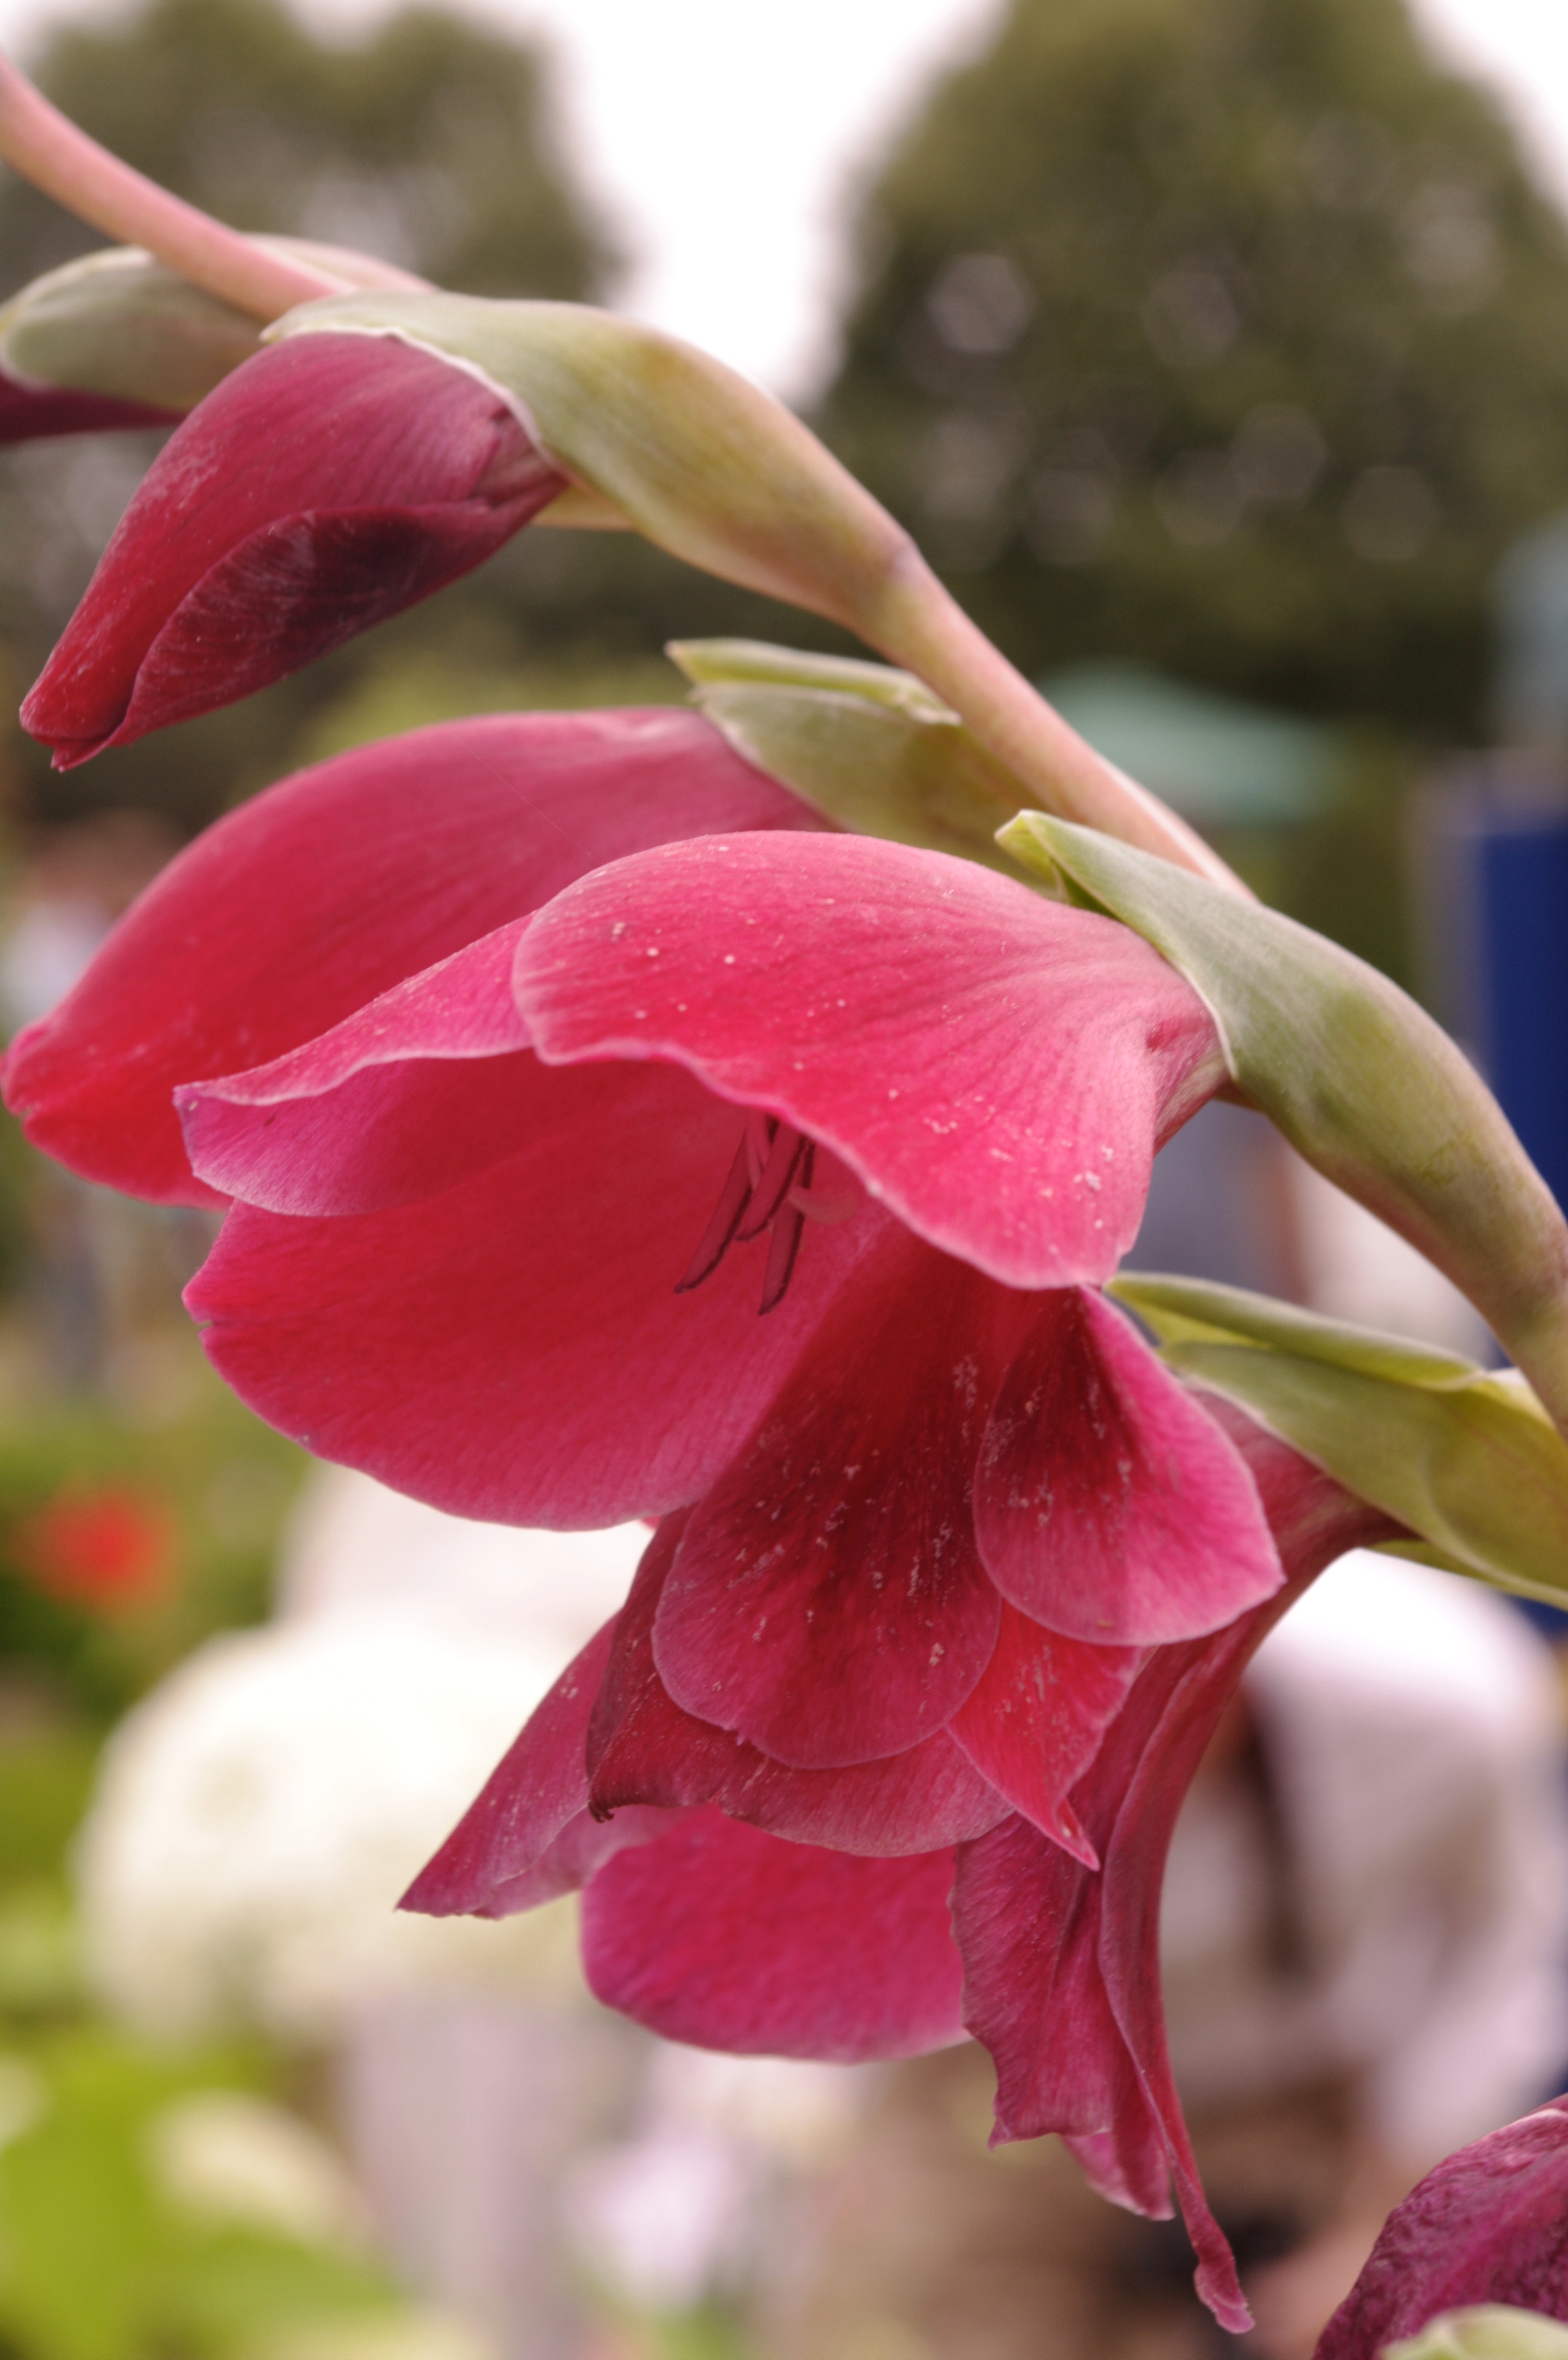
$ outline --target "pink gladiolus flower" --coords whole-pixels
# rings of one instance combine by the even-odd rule
[[[278,1060],[176,1093],[193,1170],[239,1202],[190,1298],[219,1369],[286,1432],[459,1513],[567,1526],[693,1507],[658,1620],[662,1672],[677,1697],[797,1767],[838,1766],[902,1750],[948,1723],[994,1663],[1004,1621],[1101,1644],[1145,1644],[1215,1628],[1276,1588],[1280,1575],[1249,1477],[1230,1446],[1097,1293],[1138,1227],[1154,1145],[1214,1088],[1223,1072],[1212,1021],[1195,993],[1137,936],[968,864],[859,837],[702,837],[609,863]]]
[[[458,1512],[561,1526],[664,1515],[604,1689],[609,1715],[591,1800],[620,1841],[647,1820],[723,1872],[738,1919],[753,1906],[778,1938],[766,2045],[790,2047],[794,1949],[769,1895],[788,1870],[809,1918],[827,1874],[842,1900],[843,2053],[860,2053],[858,1894],[887,1929],[922,1917],[876,1996],[886,2053],[955,2031],[959,1972],[945,1923],[952,1846],[1037,1883],[1113,1858],[1120,1821],[1094,1782],[1107,1732],[1166,1728],[1168,1677],[1201,1700],[1212,1633],[1280,1596],[1281,1565],[1246,1456],[1097,1293],[1138,1229],[1154,1150],[1223,1079],[1218,1038],[1202,1000],[1139,936],[964,861],[828,832],[690,714],[531,716],[433,730],[324,766],[236,814],[165,872],[61,1009],[15,1045],[5,1079],[35,1139],[95,1176],[169,1199],[236,1200],[191,1300],[214,1360],[249,1402],[308,1445]],[[602,1838],[573,1773],[550,1835],[596,1868]],[[1153,2139],[1173,2137],[1155,2096],[1137,2146],[1096,2168],[1147,2194]],[[729,1978],[708,2035],[759,2045],[744,1978]],[[687,1940],[680,1969],[700,2014],[705,1974]],[[1008,2102],[1015,2132],[1036,2100],[1023,2085]],[[1087,2098],[1084,2138],[1111,2135]]]
[[[170,426],[178,423],[180,413],[96,394],[19,382],[0,372],[0,446],[83,432]]]
[[[565,487],[500,395],[472,375],[391,338],[325,333],[299,336],[246,360],[181,424],[138,488],[68,628],[22,709],[25,727],[55,749],[56,768],[249,694],[474,568]]]
[[[995,1688],[988,1704],[1002,1736],[994,1747],[973,1744],[974,1710],[905,1752],[844,1769],[790,1769],[682,1707],[661,1676],[658,1615],[689,1521],[669,1518],[650,1546],[627,1607],[571,1666],[403,1905],[433,1914],[506,1915],[584,1886],[584,1961],[598,1996],[670,2038],[713,2048],[844,2060],[916,2054],[973,2032],[994,2056],[1000,2141],[1062,2132],[1102,2191],[1135,2210],[1168,2216],[1172,2180],[1199,2257],[1198,2288],[1228,2329],[1250,2324],[1228,2248],[1204,2202],[1168,2067],[1158,1985],[1157,1904],[1171,1828],[1200,1757],[1258,1641],[1304,1585],[1336,1555],[1392,1527],[1233,1410],[1215,1408],[1256,1480],[1289,1585],[1214,1635],[1139,1652],[1034,1635],[1030,1681]],[[1073,1790],[1057,1817],[1079,1831],[1075,1856],[1008,1778],[1025,1734],[1043,1742]],[[1049,1698],[1043,1716],[1022,1705],[1031,1688]]]
[[[1330,2322],[1318,2344],[1315,2360],[1376,2360],[1389,2344],[1416,2334],[1439,2313],[1472,2305],[1502,2304],[1568,2320],[1568,2098],[1561,2098],[1444,2158],[1391,2213],[1354,2289]]]

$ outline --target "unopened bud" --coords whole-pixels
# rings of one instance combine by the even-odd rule
[[[482,375],[521,409],[540,448],[594,503],[577,515],[559,502],[556,520],[605,523],[620,519],[684,560],[745,586],[805,606],[877,640],[876,619],[902,563],[918,564],[907,535],[784,407],[721,362],[663,331],[589,307],[552,301],[497,301],[442,293],[331,297],[291,312],[267,333],[278,340],[320,332],[400,337]]]

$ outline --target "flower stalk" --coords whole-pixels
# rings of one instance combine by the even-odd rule
[[[260,246],[177,197],[108,152],[54,107],[11,61],[0,54],[0,156],[20,175],[110,238],[144,248],[197,286],[266,322],[293,307],[340,291],[347,282],[313,265]]]

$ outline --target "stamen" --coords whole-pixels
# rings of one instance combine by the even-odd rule
[[[756,1181],[751,1200],[735,1233],[735,1242],[747,1242],[761,1233],[784,1200],[808,1144],[803,1135],[786,1124],[779,1123],[767,1162]]]
[[[753,1187],[750,1129],[741,1140],[712,1217],[689,1265],[674,1289],[677,1293],[692,1291],[706,1280],[722,1261],[746,1209]]]
[[[779,1127],[777,1119],[752,1109],[747,1113],[744,1144],[747,1156],[751,1187],[755,1188],[767,1164],[772,1147]]]
[[[793,1204],[784,1207],[774,1219],[759,1313],[766,1315],[783,1300],[792,1278],[805,1226],[804,1215]]]
[[[691,1292],[715,1272],[731,1243],[751,1240],[771,1226],[772,1234],[759,1312],[765,1315],[782,1302],[791,1282],[806,1218],[834,1223],[851,1218],[861,1199],[829,1192],[819,1198],[811,1195],[817,1144],[789,1124],[751,1111],[710,1222],[675,1292]]]

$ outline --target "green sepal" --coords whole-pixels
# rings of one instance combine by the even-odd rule
[[[1150,1328],[1172,1370],[1234,1402],[1417,1537],[1425,1557],[1514,1591],[1561,1605],[1568,1592],[1568,1448],[1524,1382],[1511,1372],[1488,1372],[1449,1353],[1316,1316],[1243,1291],[1170,1277],[1124,1273],[1110,1289]]]
[[[865,660],[800,650],[758,640],[731,638],[666,642],[665,652],[696,688],[733,684],[755,684],[848,694],[934,727],[952,727],[959,718],[915,673]],[[1018,809],[1015,791],[1012,810]]]
[[[1379,2360],[1568,2360],[1568,2324],[1550,2316],[1509,2305],[1489,2304],[1460,2308],[1436,2316],[1416,2335],[1385,2346]]]
[[[189,410],[260,347],[261,325],[255,317],[206,292],[137,247],[115,247],[82,257],[32,281],[0,307],[0,369],[20,382],[123,399],[176,411]],[[346,279],[372,286],[406,276],[374,259],[307,240],[263,236],[255,243],[328,268]]]
[[[912,674],[861,661],[805,655],[756,641],[673,642],[667,651],[695,685],[695,702],[737,752],[848,830],[963,857],[1016,877],[1016,868],[995,840],[1000,821],[1016,811],[1022,792],[1017,781],[940,700]]]
[[[543,300],[497,300],[433,291],[329,297],[293,311],[266,332],[270,339],[317,332],[394,335],[477,372],[509,399],[539,445],[575,486],[554,508],[554,521],[605,526],[622,520],[685,561],[742,585],[800,605],[875,639],[877,619],[914,552],[907,535],[788,410],[722,363],[658,329],[587,306]]]
[[[1143,934],[1186,977],[1212,1009],[1232,1081],[1321,1172],[1414,1244],[1464,1291],[1529,1377],[1558,1422],[1568,1426],[1568,1225],[1496,1101],[1463,1053],[1393,982],[1343,949],[1277,912],[1223,892],[1201,879],[1110,837],[1031,811],[1003,828],[998,841],[1027,869],[1067,897],[1106,912]]]

